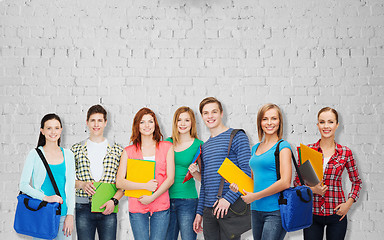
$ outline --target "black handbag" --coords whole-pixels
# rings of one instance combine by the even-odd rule
[[[231,204],[226,215],[222,218],[219,218],[218,220],[220,227],[220,231],[223,231],[226,236],[231,239],[238,237],[243,233],[251,229],[251,215],[250,204],[246,204],[240,196],[233,204]],[[233,139],[237,132],[241,131],[245,133],[243,129],[234,129],[231,133],[228,149],[227,157],[228,157]],[[224,178],[221,179],[219,190],[217,196],[218,200],[222,198],[222,193],[224,185]],[[212,208],[215,209],[216,205]]]
[[[16,232],[22,234],[38,238],[49,239],[55,239],[59,231],[59,227],[61,212],[61,204],[56,202],[50,203],[33,198],[27,195],[20,192],[19,196],[17,197],[18,201],[14,222],[14,228]],[[36,150],[40,157],[43,162],[56,194],[59,196],[61,196],[56,183],[49,166],[45,158],[40,149],[36,148]]]
[[[313,198],[311,189],[307,186],[305,186],[294,156],[291,151],[292,156],[292,160],[294,165],[301,184],[301,186],[291,187],[281,192],[280,191],[278,203],[279,203],[282,224],[283,228],[288,232],[295,231],[308,227],[312,225],[312,212]],[[275,159],[277,180],[281,179],[280,178],[280,172],[279,149],[280,141],[276,148],[275,155]]]

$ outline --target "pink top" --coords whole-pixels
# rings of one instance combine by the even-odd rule
[[[168,190],[162,194],[151,203],[147,205],[140,203],[137,198],[129,197],[129,212],[134,213],[145,213],[149,212],[151,213],[166,210],[170,207],[170,202]],[[166,159],[169,148],[172,146],[172,143],[165,141],[160,141],[158,147],[156,148],[155,159],[156,163],[155,172],[155,178],[159,183],[158,187],[164,182],[167,177],[166,173],[167,165]],[[133,159],[144,159],[140,148],[137,148],[136,145],[130,145],[125,148],[126,153],[127,151],[128,158]]]

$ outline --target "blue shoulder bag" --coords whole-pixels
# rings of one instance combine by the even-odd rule
[[[299,178],[301,186],[291,187],[281,192],[280,193],[278,202],[279,202],[282,224],[283,228],[288,232],[295,231],[306,228],[310,227],[312,225],[313,213],[312,207],[313,203],[313,197],[311,189],[305,185],[299,170],[294,156],[292,152],[292,160]],[[280,178],[280,167],[279,146],[282,141],[281,139],[278,144],[276,148],[275,155],[275,159],[277,180],[281,179]]]
[[[56,238],[59,230],[59,226],[61,213],[61,204],[57,203],[50,203],[33,198],[27,195],[20,192],[19,196],[17,197],[18,201],[15,217],[14,224],[14,228],[16,232],[22,234],[38,238],[48,239],[52,239]],[[55,191],[56,195],[61,196],[49,166],[45,158],[40,149],[36,148],[36,150],[44,164]]]

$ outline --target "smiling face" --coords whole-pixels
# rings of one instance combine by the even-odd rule
[[[139,125],[139,131],[141,135],[148,136],[153,135],[153,134],[155,130],[155,123],[154,118],[149,114],[147,114],[142,117],[142,118]]]
[[[189,113],[188,112],[184,112],[180,114],[177,122],[177,126],[179,134],[183,134],[190,133],[192,124],[191,117]]]
[[[50,119],[52,120],[47,120],[44,124],[44,128],[42,128],[40,129],[41,133],[45,136],[46,142],[57,142],[60,138],[62,130],[62,129],[61,125],[59,121],[55,119]]]
[[[209,129],[213,129],[219,127],[222,123],[223,112],[221,112],[217,103],[209,103],[205,105],[202,110],[202,118],[205,124]]]
[[[108,122],[104,119],[104,115],[100,113],[96,113],[91,115],[90,115],[89,119],[86,121],[88,128],[90,131],[91,138],[92,137],[96,137],[103,136],[104,128],[106,127],[107,123]]]
[[[263,116],[262,120],[261,121],[261,127],[265,135],[270,135],[277,134],[277,133],[279,129],[280,122],[279,115],[278,111],[274,108],[270,108],[272,109],[267,110]]]
[[[318,122],[317,125],[322,138],[330,138],[330,137],[334,138],[337,127],[338,129],[339,124],[337,121],[335,114],[331,111],[325,111],[320,114],[318,118]]]

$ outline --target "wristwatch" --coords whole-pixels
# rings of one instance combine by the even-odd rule
[[[112,200],[113,201],[115,206],[118,205],[119,202],[120,201],[113,197],[109,200]]]

